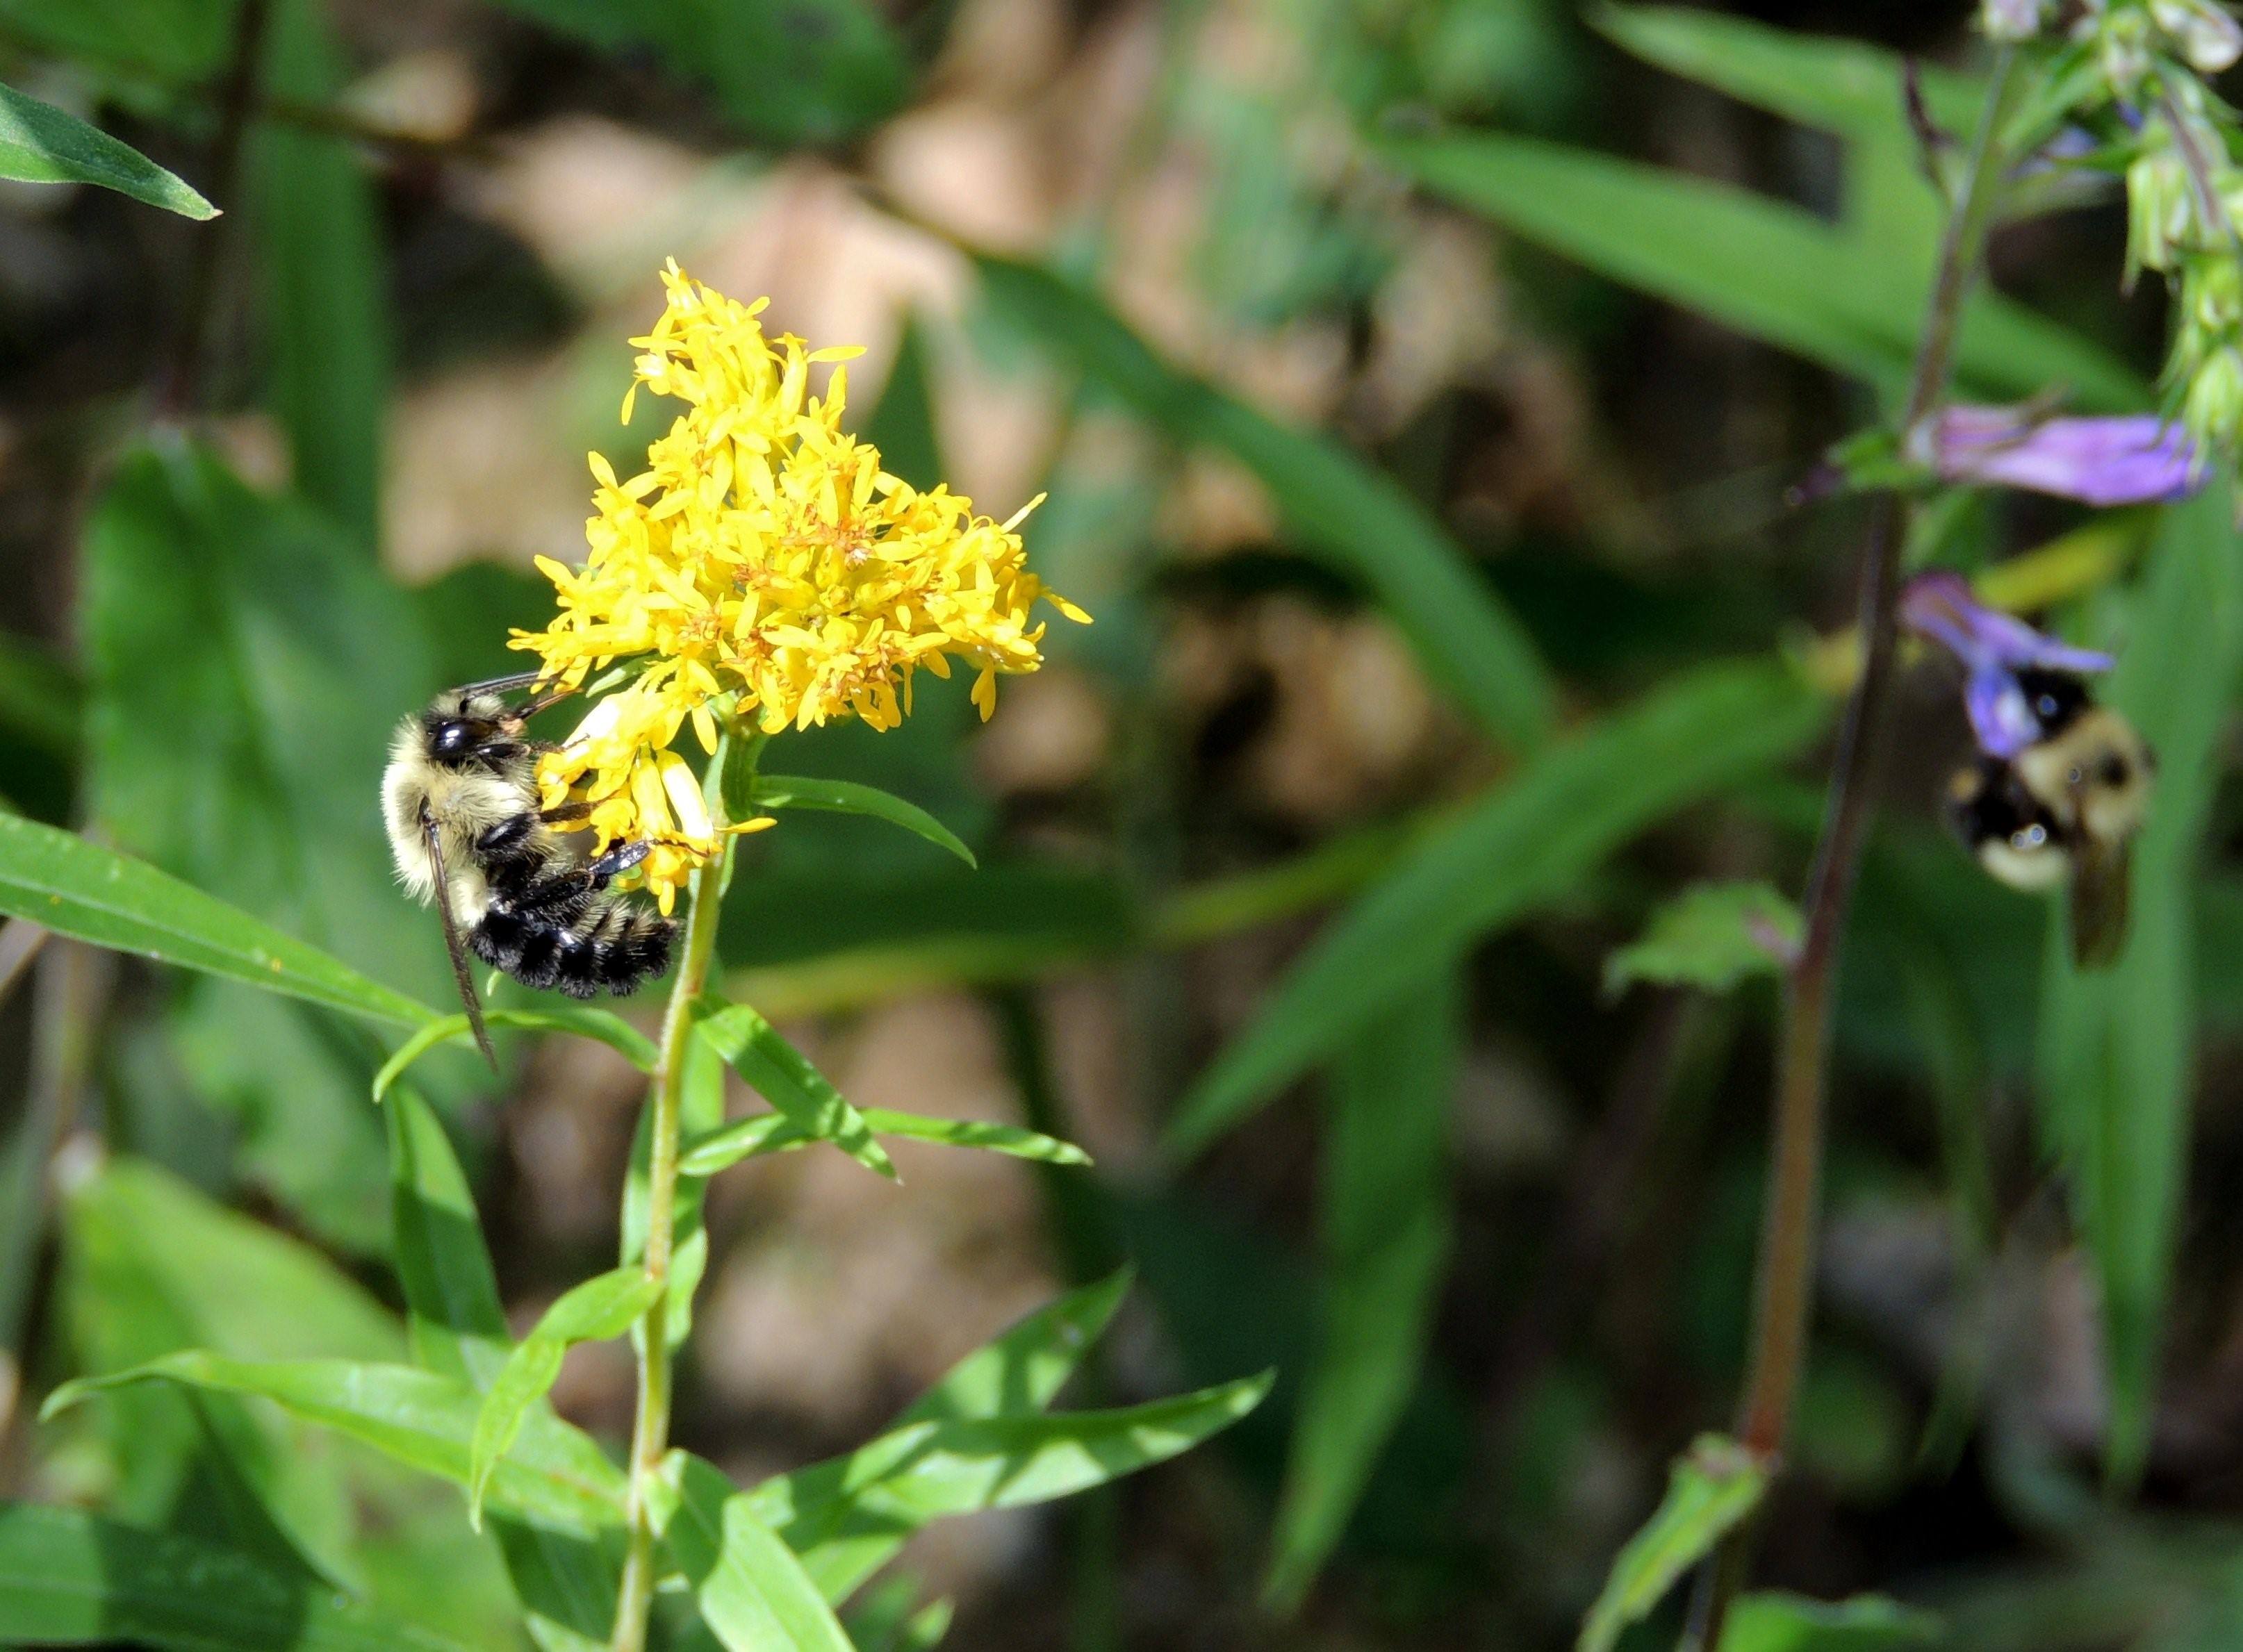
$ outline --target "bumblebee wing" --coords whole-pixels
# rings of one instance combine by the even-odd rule
[[[494,1071],[499,1070],[473,982],[461,930],[452,908],[448,877],[443,857],[441,838],[434,823],[423,810],[421,824],[426,843],[434,870],[434,900],[455,982],[475,1043]]]
[[[2102,970],[2112,964],[2124,949],[2129,925],[2131,890],[2131,843],[2126,839],[2110,843],[2084,843],[2074,850],[2070,897],[2070,925],[2074,962],[2081,970]]]

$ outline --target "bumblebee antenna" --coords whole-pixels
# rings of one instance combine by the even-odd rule
[[[466,695],[488,692],[501,693],[530,686],[538,682],[544,674],[542,670],[531,670],[497,677],[458,686],[453,692]]]

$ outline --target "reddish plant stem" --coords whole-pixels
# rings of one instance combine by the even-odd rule
[[[1758,1457],[1779,1462],[1788,1436],[1812,1311],[1828,1059],[1838,956],[1873,805],[1871,797],[1896,649],[1896,609],[1905,518],[1901,495],[1889,489],[1874,497],[1865,537],[1857,625],[1863,668],[1846,707],[1835,752],[1823,827],[1806,887],[1804,939],[1788,974],[1772,1105],[1772,1142],[1749,1367],[1737,1427],[1738,1439]],[[1918,431],[1945,391],[1965,299],[1979,267],[2000,166],[1998,138],[2013,58],[2006,48],[1997,57],[1965,171],[1944,225],[1929,304],[1900,425],[1906,440]],[[1681,1647],[1687,1652],[1718,1649],[1728,1607],[1748,1568],[1754,1529],[1749,1521],[1732,1531],[1703,1570]]]

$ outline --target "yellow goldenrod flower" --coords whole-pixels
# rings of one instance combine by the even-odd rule
[[[767,338],[758,319],[766,301],[744,306],[687,278],[672,260],[663,274],[668,307],[639,348],[624,418],[640,386],[686,404],[668,433],[650,446],[646,470],[624,480],[596,453],[589,556],[580,570],[540,557],[560,609],[545,632],[516,634],[511,646],[539,655],[547,678],[573,688],[616,661],[644,661],[635,680],[596,702],[574,736],[540,762],[547,803],[585,797],[600,844],[644,840],[655,846],[641,871],[667,911],[683,880],[717,844],[689,770],[670,748],[690,722],[704,750],[714,751],[721,715],[751,714],[766,734],[852,715],[885,730],[906,714],[918,668],[947,678],[953,659],[978,674],[971,696],[985,719],[994,711],[996,675],[1037,669],[1045,626],[1029,614],[1039,596],[1078,623],[1090,617],[1027,572],[1018,525],[1037,500],[1000,525],[941,486],[922,493],[882,469],[878,450],[841,430],[851,348],[810,351],[793,335]],[[834,363],[824,396],[811,394],[810,368]]]

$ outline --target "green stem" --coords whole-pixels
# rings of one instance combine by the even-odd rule
[[[649,1278],[663,1284],[634,1333],[640,1375],[625,1504],[628,1542],[611,1642],[612,1652],[643,1652],[657,1568],[654,1495],[668,1447],[672,1393],[668,1293],[677,1212],[681,1105],[692,1005],[704,990],[714,955],[724,890],[729,881],[735,838],[724,836],[718,856],[693,876],[684,949],[663,1019],[651,1088],[643,1265]],[[727,822],[723,784],[705,788],[713,824],[721,829]],[[723,776],[732,742],[727,738],[711,760],[711,777]]]
[[[1828,1061],[1837,959],[1871,809],[1870,791],[1894,666],[1903,512],[1900,496],[1887,489],[1873,501],[1864,554],[1858,625],[1862,667],[1841,727],[1825,818],[1804,901],[1807,931],[1788,977],[1772,1108],[1772,1144],[1749,1368],[1737,1429],[1742,1444],[1774,1464],[1786,1447],[1803,1361],[1812,1303]],[[1913,440],[1945,392],[1965,299],[1979,266],[2001,168],[1999,132],[2011,82],[2015,54],[2005,47],[1996,58],[1965,173],[1945,225],[1901,425]],[[1745,1577],[1753,1533],[1748,1521],[1733,1530],[1704,1570],[1681,1646],[1687,1652],[1710,1652],[1720,1646],[1728,1604]]]

